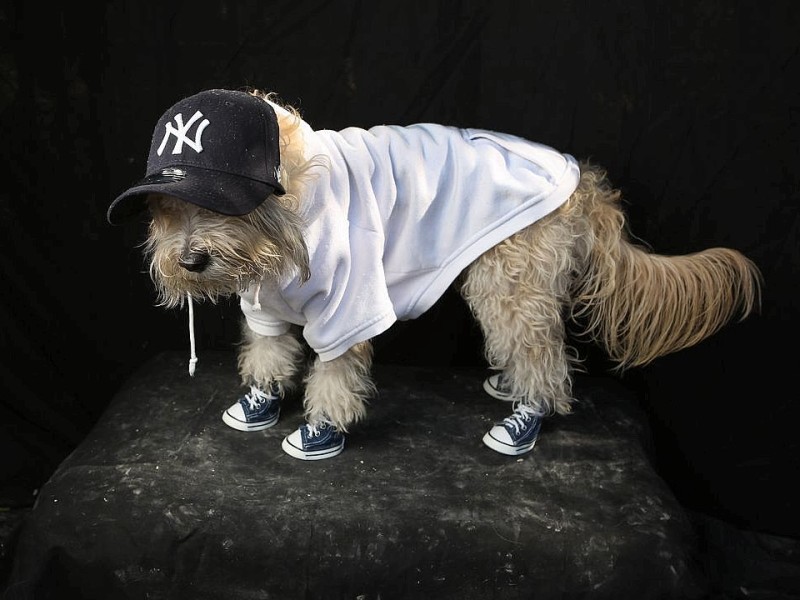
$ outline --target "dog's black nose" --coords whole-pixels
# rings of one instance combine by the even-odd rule
[[[189,251],[182,254],[178,261],[179,265],[186,270],[194,272],[201,272],[206,268],[209,262],[210,258],[209,254],[205,252],[201,252]]]

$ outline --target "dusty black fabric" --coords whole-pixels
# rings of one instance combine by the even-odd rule
[[[185,355],[172,353],[153,358],[119,393],[96,427],[47,483],[21,532],[9,593],[36,592],[36,597],[241,599],[257,597],[294,598],[424,598],[478,600],[489,598],[701,598],[706,588],[698,568],[697,543],[686,514],[648,461],[646,424],[630,393],[612,378],[579,378],[575,414],[547,419],[533,453],[519,458],[499,455],[481,444],[481,437],[494,421],[510,414],[510,404],[489,397],[480,388],[484,371],[381,366],[375,373],[380,395],[371,403],[368,420],[353,430],[340,457],[310,463],[289,457],[280,448],[281,439],[301,423],[299,399],[288,397],[279,425],[260,433],[243,433],[227,427],[219,417],[240,390],[233,353],[204,354],[194,379],[185,375]]]
[[[296,0],[170,3],[67,3],[47,8],[21,0],[11,0],[0,7],[0,113],[2,181],[0,188],[0,508],[29,507],[43,484],[82,439],[130,373],[162,350],[186,347],[186,312],[160,310],[140,252],[145,229],[141,222],[113,228],[105,220],[109,200],[143,175],[153,126],[168,105],[201,89],[262,87],[298,108],[316,129],[425,121],[506,131],[544,142],[607,167],[611,180],[622,188],[632,230],[655,249],[671,255],[725,244],[745,251],[763,270],[766,283],[760,316],[725,329],[719,336],[626,377],[640,377],[659,470],[682,504],[742,528],[800,539],[800,435],[800,404],[786,387],[796,369],[795,340],[800,339],[800,296],[796,291],[800,225],[800,54],[797,50],[800,15],[795,0],[776,0],[767,4],[668,0],[486,3],[478,0],[315,2]],[[482,366],[480,335],[461,300],[450,294],[424,318],[390,331],[377,342],[379,362],[434,366]],[[231,348],[240,338],[237,304],[196,305],[198,349]],[[586,361],[595,374],[602,361]]]

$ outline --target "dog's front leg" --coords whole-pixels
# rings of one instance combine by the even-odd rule
[[[247,386],[254,385],[262,389],[267,389],[273,382],[277,382],[284,390],[290,390],[294,385],[294,376],[300,367],[303,356],[303,347],[299,339],[291,332],[276,336],[264,336],[256,333],[244,326],[244,338],[238,358],[239,373],[242,379],[243,384]]]
[[[326,420],[343,432],[348,432],[348,427],[365,417],[367,400],[376,391],[370,375],[372,359],[372,344],[368,341],[357,344],[342,355],[332,360],[324,362],[316,358],[305,380],[305,395],[304,404],[306,421],[313,424]]]
[[[281,402],[286,391],[292,387],[293,377],[299,366],[303,353],[303,347],[299,340],[291,333],[275,336],[262,336],[245,327],[245,338],[238,357],[239,372],[244,385],[249,386],[250,391],[240,398],[222,414],[222,419],[228,426],[241,431],[260,431],[276,424],[280,415]]]
[[[317,356],[305,380],[304,412],[307,423],[285,438],[282,447],[289,455],[305,460],[318,460],[338,455],[344,447],[344,435],[350,427],[365,416],[368,398],[376,391],[370,373],[372,358],[372,344],[368,341],[357,344],[342,355],[330,361],[322,361]]]

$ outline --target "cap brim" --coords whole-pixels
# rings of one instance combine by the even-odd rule
[[[211,211],[230,216],[240,216],[250,213],[263,203],[273,193],[279,195],[286,193],[281,186],[225,173],[189,166],[179,166],[180,175],[158,173],[144,178],[118,196],[110,205],[107,212],[107,219],[110,224],[117,225],[133,218],[146,208],[145,197],[151,194],[161,194],[173,196]]]

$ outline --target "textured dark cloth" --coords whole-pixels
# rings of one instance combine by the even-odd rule
[[[572,415],[547,419],[534,452],[519,459],[499,455],[481,444],[481,436],[495,421],[510,413],[510,404],[488,397],[481,389],[483,371],[377,366],[375,376],[380,392],[371,404],[368,419],[350,433],[344,452],[334,459],[310,463],[291,458],[280,450],[280,440],[301,421],[299,398],[287,397],[279,425],[259,433],[242,433],[226,427],[219,416],[241,391],[233,353],[208,354],[194,379],[185,375],[183,353],[166,353],[146,364],[118,393],[92,432],[47,482],[21,532],[9,588],[12,597],[65,598],[176,598],[237,600],[247,598],[434,598],[438,599],[535,598],[702,598],[705,582],[696,569],[697,545],[687,516],[650,465],[646,451],[647,431],[631,394],[614,379],[578,377],[575,391],[579,400]]]

